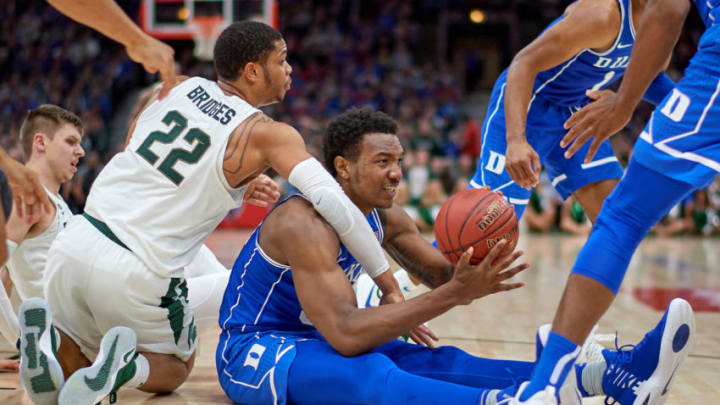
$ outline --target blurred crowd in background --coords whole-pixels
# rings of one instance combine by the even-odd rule
[[[321,136],[328,119],[352,106],[370,106],[390,114],[399,122],[399,136],[406,150],[403,180],[397,198],[423,231],[431,231],[439,208],[449,195],[466,188],[475,171],[482,140],[482,124],[492,83],[518,50],[536,36],[545,25],[561,14],[568,1],[485,1],[484,24],[469,23],[464,1],[361,1],[281,0],[279,26],[287,42],[294,83],[284,102],[265,109],[272,118],[289,123],[302,132],[311,153],[321,157]],[[85,122],[83,146],[87,152],[74,179],[62,187],[62,194],[75,212],[81,211],[93,179],[122,144],[137,94],[156,80],[128,59],[122,47],[94,32],[72,23],[42,1],[0,1],[0,144],[20,161],[23,155],[17,141],[20,124],[26,111],[44,103],[57,104],[78,114]],[[524,216],[528,229],[538,232],[558,231],[586,235],[591,227],[579,205],[571,198],[563,203],[544,175]],[[654,230],[657,235],[697,234],[704,235],[720,234],[720,179],[708,188],[697,192],[672,210]],[[693,53],[703,25],[697,17],[688,20],[667,72],[677,81]],[[611,139],[618,159],[624,164],[628,162],[634,144],[653,108],[643,103],[626,129]],[[215,79],[211,62],[195,60],[191,41],[172,41],[181,74]],[[140,0],[119,2],[129,15],[136,17]]]

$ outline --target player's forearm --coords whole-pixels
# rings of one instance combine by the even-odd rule
[[[95,29],[114,40],[126,46],[141,42],[145,34],[140,29],[113,0],[47,0],[50,4],[67,16],[78,22],[91,27]]]
[[[534,86],[534,81],[538,72],[531,68],[527,60],[522,54],[518,54],[508,69],[506,83],[504,102],[507,141],[525,140],[525,134],[527,113],[532,95],[532,90]]]
[[[344,356],[352,356],[361,354],[390,341],[418,326],[446,312],[460,303],[458,297],[450,285],[446,284],[436,289],[407,301],[401,303],[382,305],[378,307],[358,309],[349,314],[341,321],[336,330],[335,336],[325,336],[333,347]]]
[[[621,85],[618,91],[619,101],[624,109],[633,110],[637,105],[653,80],[663,69],[679,37],[689,6],[688,1],[666,0],[656,0],[650,2],[645,8],[637,34],[630,60]]]
[[[392,245],[386,245],[385,249],[395,261],[409,273],[420,281],[429,288],[436,288],[447,282],[452,278],[454,267],[448,262],[441,257],[440,259],[434,258],[425,258],[428,260],[422,260],[421,258],[410,255],[400,249],[400,247]],[[434,249],[429,244],[427,249]]]

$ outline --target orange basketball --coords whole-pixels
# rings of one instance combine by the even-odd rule
[[[476,264],[482,260],[496,243],[503,239],[508,241],[503,254],[511,253],[516,246],[519,234],[518,223],[513,206],[501,195],[486,188],[474,189],[470,188],[451,196],[443,205],[437,217],[434,228],[434,232],[437,244],[441,252],[451,263],[455,264],[465,250],[472,246],[474,250],[471,263]]]

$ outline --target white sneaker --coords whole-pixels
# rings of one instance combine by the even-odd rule
[[[52,326],[52,314],[46,302],[39,298],[31,298],[23,302],[19,308],[18,319],[20,326],[20,363],[19,376],[22,384],[27,394],[33,403],[37,405],[57,405],[59,391],[64,381],[63,371],[55,355],[55,349],[59,344],[57,335]]]
[[[77,370],[67,381],[60,392],[59,399],[59,405],[93,405],[99,402],[112,393],[115,384],[118,371],[133,360],[136,348],[136,333],[129,328],[120,326],[110,329],[103,338],[100,344],[100,351],[95,361],[91,366]]]
[[[521,401],[520,398],[522,393],[529,383],[527,380],[526,382],[522,383],[518,391],[513,399],[510,403],[510,405],[558,405],[557,399],[555,393],[555,388],[549,385],[543,390],[537,392],[525,401]]]

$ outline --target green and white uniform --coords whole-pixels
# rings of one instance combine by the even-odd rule
[[[223,172],[223,160],[230,135],[246,119],[259,111],[237,96],[226,96],[215,82],[192,77],[177,86],[163,100],[155,101],[141,113],[126,150],[114,156],[95,181],[89,195],[84,214],[73,218],[51,247],[48,260],[46,297],[55,315],[56,325],[71,336],[92,359],[97,351],[101,338],[112,326],[125,325],[137,332],[138,351],[172,354],[185,361],[193,354],[196,343],[194,316],[188,305],[184,268],[195,258],[204,241],[229,211],[241,205],[246,187],[234,189],[228,183]]]

